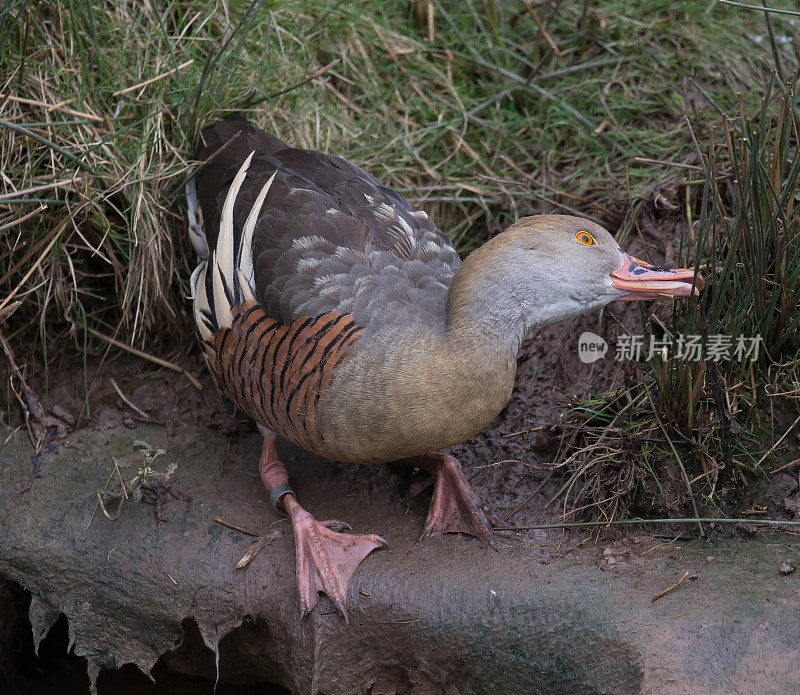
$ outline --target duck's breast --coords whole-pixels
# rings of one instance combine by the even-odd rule
[[[465,441],[487,427],[507,403],[513,389],[516,366],[515,356],[511,353],[483,352],[480,348],[452,345],[445,333],[434,326],[416,325],[386,326],[376,334],[363,336],[348,357],[337,369],[319,404],[318,421],[331,457],[339,460],[363,463],[388,462],[446,448]]]

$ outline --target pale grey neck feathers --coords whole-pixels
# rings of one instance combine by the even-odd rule
[[[594,258],[572,243],[571,234],[564,234],[561,228],[575,223],[575,219],[558,216],[543,216],[539,218],[525,218],[474,251],[455,273],[447,298],[447,334],[458,337],[458,342],[473,341],[517,350],[522,340],[532,328],[592,311],[619,297],[620,293],[613,288],[609,275],[619,254],[612,243]],[[552,234],[542,231],[553,228]]]

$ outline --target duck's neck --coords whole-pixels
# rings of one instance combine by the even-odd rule
[[[448,293],[446,310],[448,342],[463,346],[466,350],[472,346],[479,346],[492,350],[516,354],[522,341],[527,333],[538,321],[532,309],[531,289],[521,285],[500,268],[494,268],[494,257],[482,247],[471,254],[455,274]]]
[[[454,278],[448,295],[446,333],[448,343],[460,346],[466,353],[478,348],[482,351],[510,352],[516,355],[521,343],[531,326],[531,322],[521,301],[498,282],[484,281],[477,283],[469,276],[462,275],[460,270]]]
[[[581,314],[594,307],[594,303],[581,301],[579,297],[574,296],[573,279],[546,263],[532,267],[523,254],[515,258],[513,251],[502,247],[503,233],[473,252],[455,273],[448,293],[446,310],[448,339],[456,344],[489,346],[496,350],[511,350],[515,355],[522,341],[532,328]]]

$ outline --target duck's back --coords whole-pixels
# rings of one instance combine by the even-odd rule
[[[460,259],[454,248],[424,212],[415,209],[408,201],[380,184],[373,176],[342,158],[313,151],[292,148],[237,116],[204,128],[196,159],[209,162],[197,174],[197,190],[207,247],[215,248],[222,208],[233,179],[249,153],[255,153],[235,202],[233,220],[237,249],[245,223],[266,181],[274,175],[252,233],[252,277],[248,278],[265,313],[274,320],[287,325],[299,317],[313,317],[332,312],[352,315],[355,323],[369,335],[386,323],[444,322],[445,296]]]

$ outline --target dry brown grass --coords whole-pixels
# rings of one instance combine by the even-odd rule
[[[674,71],[675,56],[723,71],[725,83],[703,82],[711,93],[742,87],[766,69],[741,32],[761,19],[723,9],[683,16],[657,2],[633,9],[609,0],[591,8],[544,4],[536,8],[538,25],[523,5],[443,4],[417,28],[412,8],[375,2],[359,7],[329,1],[266,3],[189,2],[32,2],[14,0],[0,8],[0,130],[0,221],[4,332],[25,353],[45,364],[62,349],[91,351],[100,345],[86,327],[156,351],[163,336],[189,335],[183,299],[191,260],[184,234],[182,189],[194,163],[188,157],[199,126],[232,110],[242,110],[295,145],[335,152],[351,157],[431,212],[462,248],[469,248],[521,214],[548,209],[577,209],[614,226],[630,224],[623,182],[629,178],[637,205],[665,172],[632,158],[637,155],[678,160],[691,156],[691,145],[678,119],[689,100],[696,111],[699,97]],[[731,50],[731,40],[738,37],[741,57]],[[652,35],[643,43],[631,30]]]

